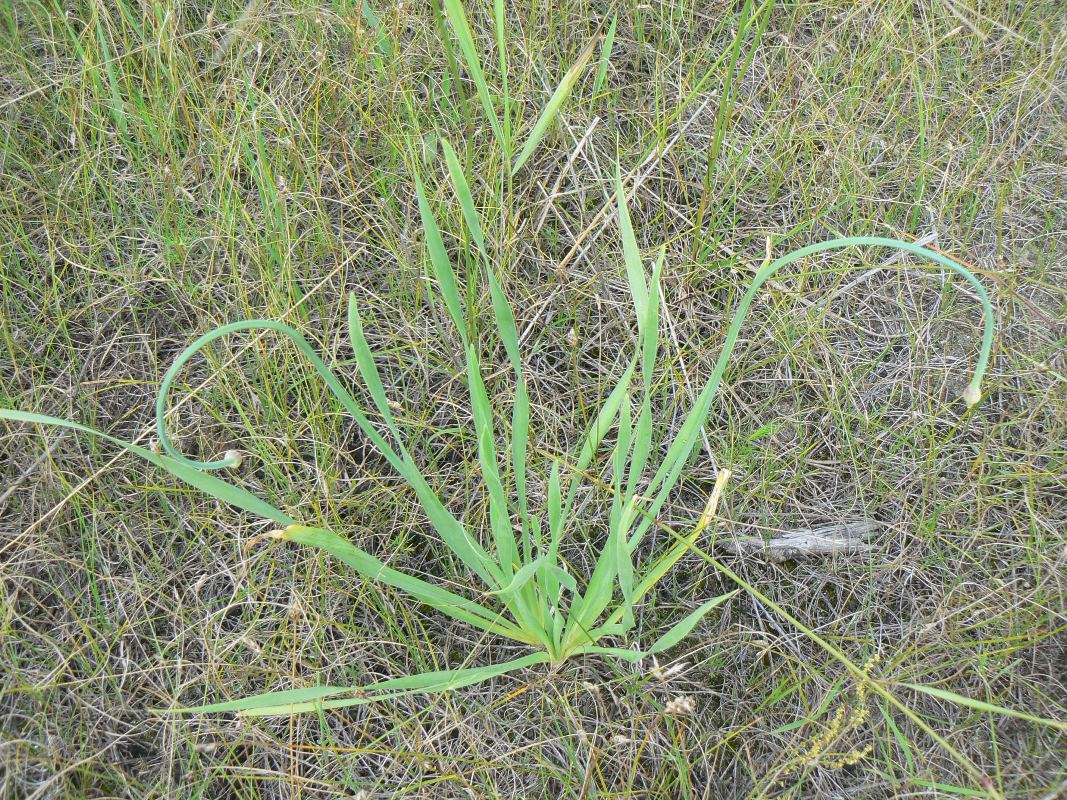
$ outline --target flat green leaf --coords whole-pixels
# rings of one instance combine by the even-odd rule
[[[628,464],[628,477],[625,491],[627,496],[633,495],[638,489],[652,447],[652,416],[649,392],[645,390],[643,395],[634,432],[632,450]]]
[[[350,292],[348,307],[348,318],[350,338],[357,364],[362,378],[370,393],[375,405],[401,449],[403,445],[397,426],[393,417],[373,355],[364,335],[355,294]]]
[[[1008,708],[958,694],[947,690],[925,685],[902,682],[898,685],[962,706],[978,711],[1014,717],[1036,724],[1067,732],[1067,721],[1042,718],[1020,711]]]
[[[300,689],[271,692],[236,700],[213,703],[190,707],[150,708],[150,713],[161,715],[176,715],[198,713],[219,713],[235,711],[248,711],[261,708],[318,700],[323,698],[351,692],[351,687],[320,686]]]
[[[488,253],[485,243],[479,215],[476,209],[470,188],[454,150],[451,145],[446,139],[442,139],[441,144],[450,176],[460,203],[464,218],[475,244],[479,250],[482,258],[488,261]]]
[[[467,347],[467,375],[470,401],[477,437],[477,453],[489,498],[490,525],[494,537],[500,570],[506,576],[511,575],[516,557],[515,542],[496,455],[496,445],[493,421],[493,412],[482,377],[474,344]]]
[[[505,153],[508,149],[488,88],[474,42],[473,37],[461,0],[443,0],[446,14],[456,36],[468,70],[474,83],[489,124]]]
[[[548,600],[552,606],[556,607],[558,600],[559,584],[551,568],[557,566],[559,545],[565,521],[562,512],[562,496],[559,466],[558,462],[553,462],[550,472],[548,484],[548,510],[549,544],[542,574],[542,581]]]
[[[638,321],[639,329],[643,334],[647,325],[649,294],[643,264],[628,209],[625,191],[622,184],[621,172],[617,164],[616,177],[616,192],[620,233],[623,247],[624,261],[628,282]]]
[[[641,368],[643,383],[646,392],[651,391],[651,383],[655,368],[659,342],[659,289],[665,257],[665,249],[661,248],[659,257],[654,265],[648,289],[642,341]]]
[[[622,600],[623,617],[622,622],[623,627],[627,630],[634,625],[633,605],[634,607],[633,567],[627,543],[626,531],[628,527],[628,517],[637,498],[631,498],[624,510],[624,518],[617,533],[613,537],[614,541],[616,568]]]
[[[360,692],[360,696],[330,700],[316,700],[249,709],[241,714],[247,716],[274,716],[333,709],[366,704],[406,696],[450,691],[474,684],[523,668],[547,662],[550,658],[546,652],[539,652],[510,661],[484,667],[437,671],[380,681],[363,687],[354,687],[349,691]]]
[[[559,585],[569,590],[572,594],[577,592],[577,582],[573,576],[560,566],[556,565],[548,565],[547,568]]]
[[[429,519],[446,544],[469,569],[480,576],[491,588],[502,584],[499,571],[479,543],[471,539],[467,532],[436,496],[413,462],[402,443],[398,441],[399,455],[372,425],[361,407],[330,370],[303,336],[290,326],[272,320],[252,319],[227,324],[202,335],[180,353],[162,379],[156,405],[157,434],[163,447],[183,470],[192,470],[191,480],[204,473],[198,471],[214,469],[227,465],[227,460],[205,463],[191,461],[177,452],[167,435],[165,421],[166,403],[169,389],[183,365],[198,351],[217,339],[235,332],[250,330],[272,330],[289,338],[305,356],[330,390],[352,416],[363,432],[414,490]],[[372,358],[366,373],[372,377],[376,373]],[[281,522],[290,523],[295,522],[287,517]]]
[[[427,200],[421,183],[416,176],[416,187],[431,266],[450,314],[463,339],[465,347],[468,388],[476,430],[478,456],[490,498],[490,520],[497,556],[497,569],[500,579],[494,588],[498,591],[512,573],[516,549],[497,461],[492,409],[481,374],[476,345],[466,336],[467,324],[453,269],[444,247],[440,232]],[[514,603],[513,612],[530,624],[529,611],[517,596],[509,596],[510,603]],[[472,220],[476,219],[469,191],[456,162],[455,167],[460,178]]]
[[[468,344],[467,323],[463,304],[460,298],[456,276],[448,257],[440,231],[427,199],[421,180],[414,175],[417,198],[432,272],[451,318],[457,329],[465,346]]]
[[[558,539],[563,527],[563,519],[561,509],[561,486],[559,466],[558,462],[553,462],[550,473],[548,487],[548,501],[550,544],[553,549],[558,543]]]
[[[590,425],[582,441],[582,446],[573,467],[566,499],[562,511],[562,518],[567,520],[577,492],[579,475],[588,467],[597,451],[603,438],[613,425],[623,400],[628,396],[629,387],[636,364],[636,360],[632,358],[626,370],[613,390],[608,395],[596,417]]]
[[[704,616],[719,605],[735,596],[740,590],[733,591],[713,598],[706,602],[673,626],[663,635],[645,652],[650,655],[665,651],[682,641],[700,621]]]
[[[968,269],[951,258],[916,244],[888,238],[859,236],[834,239],[805,246],[760,267],[747,291],[739,303],[726,333],[721,351],[710,376],[690,409],[646,491],[655,495],[645,518],[640,521],[631,541],[635,546],[651,525],[679,479],[689,456],[698,441],[700,430],[707,418],[751,303],[763,284],[779,270],[794,262],[825,251],[861,246],[894,248],[910,253],[954,271],[970,283],[981,302],[984,320],[981,344],[974,372],[965,397],[969,397],[972,389],[976,393],[987,366],[992,346],[995,324],[992,306],[988,293],[980,280]]]
[[[101,432],[81,424],[50,416],[8,409],[0,409],[0,418],[16,422],[31,423],[70,429],[102,438],[113,443],[155,465],[161,467],[178,479],[223,502],[258,516],[283,524],[292,524],[296,521],[280,510],[243,489],[228,483],[214,476],[182,463],[168,456],[157,454],[150,450]]]
[[[498,613],[469,599],[416,577],[391,568],[370,554],[329,530],[293,524],[283,531],[284,539],[300,544],[319,548],[339,559],[370,580],[394,587],[448,615],[487,631],[529,644],[536,644],[538,640],[526,634]]]
[[[513,163],[512,174],[517,173],[530,157],[551,125],[594,52],[598,36],[594,36],[589,41],[572,66],[563,77],[538,117],[520,153]]]
[[[526,466],[529,436],[530,404],[528,393],[520,375],[512,412],[512,460],[515,489],[521,521],[522,537],[524,545],[524,558],[529,561],[531,554],[530,534],[531,524],[529,512]]]
[[[527,490],[526,485],[526,462],[529,432],[529,399],[523,375],[519,346],[519,336],[513,312],[495,274],[486,248],[480,220],[469,185],[453,149],[447,141],[442,140],[442,146],[450,175],[468,228],[485,266],[497,330],[515,374],[516,386],[512,417],[512,458],[516,497],[520,511],[524,556],[528,561],[531,555]]]
[[[513,576],[509,584],[501,589],[491,592],[491,594],[498,595],[502,595],[513,594],[527,584],[541,568],[545,562],[545,556],[540,556],[521,567]]]
[[[611,56],[618,20],[617,12],[613,17],[604,39],[596,75],[593,86],[592,96],[596,98],[599,94],[603,86]]]

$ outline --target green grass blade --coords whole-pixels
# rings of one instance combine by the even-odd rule
[[[513,571],[516,549],[497,461],[492,409],[481,374],[476,346],[470,339],[467,332],[467,322],[454,271],[445,249],[438,226],[430,208],[421,182],[416,175],[416,188],[432,269],[451,317],[462,337],[465,348],[468,387],[476,431],[478,457],[490,497],[490,519],[497,556],[497,565],[501,580],[494,589],[501,588]],[[472,218],[476,219],[468,188],[465,196],[470,203]],[[481,237],[479,225],[477,236]]]
[[[296,525],[285,528],[282,538],[295,543],[322,549],[347,564],[369,580],[392,586],[433,607],[441,612],[487,631],[529,644],[535,644],[539,641],[529,636],[502,617],[501,613],[495,612],[476,602],[411,575],[395,570],[332,531],[308,526]]]
[[[616,522],[621,522],[622,510],[627,499],[623,495],[623,488],[633,430],[631,416],[631,399],[628,391],[620,406],[618,417],[618,434],[611,458],[612,464],[612,483],[613,487],[612,516],[613,528]]]
[[[446,139],[442,139],[441,144],[448,170],[459,200],[464,219],[482,258],[488,263],[488,253],[485,243],[479,215],[476,208],[471,190],[454,150],[451,145]]]
[[[352,691],[350,687],[319,686],[299,689],[270,692],[237,700],[220,702],[188,707],[155,708],[149,709],[150,713],[161,715],[175,715],[199,713],[216,713],[249,711],[262,708],[320,700],[326,697],[334,696]]]
[[[550,659],[546,652],[538,652],[510,661],[484,667],[436,671],[380,681],[363,687],[354,687],[348,691],[359,691],[361,696],[330,700],[318,700],[265,707],[260,706],[243,712],[244,716],[273,716],[333,709],[354,706],[412,695],[446,692],[473,685],[516,670],[544,663]]]
[[[378,16],[374,10],[369,0],[355,0],[361,11],[364,23],[373,33],[377,48],[381,54],[387,57],[392,55],[392,45],[386,32],[380,24]]]
[[[480,576],[490,588],[497,588],[502,585],[504,579],[498,567],[478,542],[471,538],[465,527],[451,514],[436,495],[419,471],[411,463],[405,463],[399,471],[412,487],[431,522],[446,544],[466,566]]]
[[[449,172],[468,228],[485,266],[496,327],[515,374],[516,387],[512,416],[512,460],[516,499],[519,507],[524,560],[529,561],[532,552],[526,480],[526,463],[529,434],[529,398],[523,374],[519,345],[519,336],[512,309],[493,270],[486,248],[480,220],[469,185],[453,149],[446,140],[442,140],[442,147]]]
[[[551,469],[548,486],[548,505],[550,548],[556,546],[562,531],[564,520],[562,512],[562,497],[559,464],[554,462]]]
[[[180,480],[220,501],[258,516],[282,524],[292,524],[296,521],[280,510],[245,490],[170,457],[157,454],[150,450],[101,432],[81,424],[50,416],[8,409],[0,409],[0,419],[16,422],[32,423],[69,429],[99,437],[113,443],[153,464],[162,468]]]
[[[639,338],[639,344],[641,351],[641,372],[643,388],[642,400],[633,441],[633,447],[629,462],[629,473],[626,489],[627,497],[635,493],[643,475],[652,446],[652,424],[651,401],[652,383],[658,351],[659,313],[659,288],[665,256],[665,250],[661,249],[660,256],[654,267],[648,294],[649,299],[646,311],[646,320],[643,331]]]
[[[954,693],[950,691],[931,686],[902,682],[898,685],[962,706],[978,711],[1013,717],[1032,723],[1067,732],[1067,721],[1042,718],[1020,711]]]
[[[592,93],[593,98],[598,97],[604,83],[612,52],[618,19],[617,12],[613,17],[604,39],[601,51],[598,67],[594,81]]]
[[[443,0],[446,14],[456,36],[468,70],[474,83],[490,126],[506,156],[510,159],[510,150],[501,128],[488,88],[474,42],[472,33],[460,0]]]
[[[505,42],[506,31],[505,20],[505,5],[504,0],[494,0],[494,27],[502,91],[502,101],[503,139],[506,144],[504,152],[510,152],[511,146],[511,103],[507,54]]]
[[[693,629],[710,611],[738,594],[740,590],[739,589],[713,598],[704,603],[673,626],[664,634],[645,652],[650,655],[662,652],[674,646],[684,639]]]
[[[561,567],[556,565],[548,565],[547,569],[551,572],[552,575],[559,585],[569,590],[572,594],[577,593],[578,589],[576,580],[573,576]]]
[[[563,77],[538,117],[522,149],[512,165],[512,174],[517,173],[530,157],[557,116],[562,105],[567,98],[589,61],[594,51],[598,36],[594,35],[579,55],[575,62]]]
[[[371,395],[373,402],[392,433],[399,447],[403,448],[401,437],[390,408],[380,376],[372,353],[364,335],[355,294],[350,292],[348,307],[348,319],[350,339],[360,374]]]
[[[691,532],[684,537],[679,537],[678,541],[665,553],[650,566],[639,579],[633,593],[633,604],[638,603],[673,567],[681,557],[692,550],[693,546],[704,530],[704,526],[698,524]],[[620,622],[623,617],[623,609],[617,609],[609,617],[605,623],[605,627],[612,626]]]
[[[264,693],[253,697],[198,706],[152,709],[155,714],[183,714],[237,712],[243,716],[276,716],[369,703],[413,694],[448,691],[477,683],[525,667],[547,662],[547,653],[536,653],[511,661],[486,667],[437,671],[380,681],[363,687],[324,686]],[[331,703],[322,701],[326,698],[359,692],[359,697],[347,698]],[[376,693],[368,696],[362,693]]]
[[[627,278],[638,321],[639,329],[643,335],[648,317],[647,311],[649,296],[643,264],[628,209],[621,177],[621,168],[616,164],[616,190],[619,224]]]
[[[641,357],[641,372],[643,383],[646,393],[650,391],[658,353],[659,319],[659,290],[665,257],[665,248],[661,248],[660,254],[654,266],[647,293],[646,315],[643,326]]]
[[[316,372],[357,423],[361,430],[413,489],[433,525],[447,545],[467,567],[476,573],[492,588],[499,587],[503,581],[498,569],[478,542],[474,541],[460,523],[444,506],[419,471],[401,444],[399,455],[375,429],[360,406],[299,332],[285,324],[269,320],[245,320],[221,326],[199,337],[180,354],[164,375],[156,405],[157,433],[162,446],[174,460],[193,470],[210,470],[227,466],[231,463],[228,459],[212,462],[198,462],[187,458],[178,452],[167,434],[165,416],[168,393],[179,371],[194,354],[216,339],[238,331],[266,329],[281,333],[291,340],[309,361]],[[295,522],[287,518],[284,522]]]
[[[600,410],[586,432],[577,458],[573,465],[573,470],[569,478],[569,486],[566,499],[561,514],[563,520],[568,520],[578,486],[578,478],[588,467],[599,448],[601,442],[607,431],[611,429],[623,401],[628,395],[629,387],[637,361],[633,358],[620,380],[605,400]]]
[[[511,440],[512,450],[512,464],[516,498],[520,515],[521,534],[527,559],[530,551],[530,528],[526,468],[529,440],[530,402],[522,367],[519,346],[519,334],[511,307],[490,265],[486,263],[486,268],[493,310],[498,333],[511,363],[515,380],[515,391],[512,412]]]
[[[796,261],[824,251],[862,246],[895,248],[907,252],[952,270],[969,282],[977,294],[982,306],[984,324],[980,350],[972,378],[962,398],[971,406],[980,398],[980,384],[987,366],[992,346],[995,326],[992,305],[985,287],[970,270],[948,257],[913,243],[881,237],[860,236],[834,239],[802,247],[760,268],[738,306],[726,335],[722,350],[710,377],[698,396],[651,482],[648,491],[655,494],[655,498],[647,510],[647,515],[638,525],[631,542],[632,548],[637,546],[679,479],[686,462],[699,438],[699,432],[705,421],[720,384],[751,302],[765,281],[780,269]],[[894,268],[912,268],[906,264]]]
[[[633,610],[634,602],[634,589],[633,585],[634,575],[633,566],[626,533],[629,528],[629,519],[633,512],[633,508],[636,498],[631,498],[624,508],[623,517],[613,539],[617,575],[622,601],[621,610],[623,611],[622,624],[623,628],[627,630],[633,626],[634,622]],[[597,611],[596,616],[601,613],[602,609]]]
[[[492,409],[480,370],[475,345],[467,346],[467,374],[472,414],[476,430],[478,458],[489,495],[490,521],[498,557],[498,563],[503,574],[508,577],[512,574],[517,554],[505,495],[501,481],[497,459]]]
[[[558,462],[553,462],[548,481],[547,499],[549,543],[541,576],[541,583],[544,589],[546,602],[554,609],[558,609],[559,593],[559,581],[552,569],[558,567],[558,551],[565,520],[562,511],[562,492],[559,466]]]
[[[523,588],[534,576],[541,569],[545,562],[545,557],[541,556],[522,566],[519,570],[515,572],[509,584],[499,590],[491,592],[492,595],[503,596],[513,594]]]
[[[432,272],[451,318],[456,327],[465,346],[469,343],[466,317],[463,304],[460,298],[456,276],[445,248],[438,225],[430,207],[421,181],[416,174],[414,178],[419,208]]]
[[[639,487],[639,483],[651,450],[652,440],[652,414],[649,394],[646,390],[643,395],[633,437],[633,448],[628,467],[628,478],[625,491],[627,496],[632,496]]]
[[[512,462],[516,496],[520,516],[521,534],[524,550],[524,559],[529,560],[531,553],[531,527],[529,511],[526,466],[529,438],[530,400],[524,381],[517,386],[512,413]]]
[[[628,463],[633,432],[629,396],[620,407],[619,422],[619,433],[615,448],[615,464],[613,468],[613,479],[615,490],[613,507],[618,503],[619,513],[611,528],[607,548],[613,549],[612,559],[622,597],[623,621],[624,627],[632,626],[634,620],[632,612],[633,604],[633,569],[629,550],[627,546],[628,539],[627,534],[637,498],[624,495],[625,473]],[[603,609],[596,609],[595,613],[598,617]]]
[[[614,491],[609,521],[609,533],[607,541],[598,558],[585,592],[575,603],[564,636],[564,641],[569,642],[573,636],[580,636],[580,632],[588,629],[612,599],[617,576],[626,595],[632,595],[632,569],[626,543],[625,532],[627,519],[632,512],[632,501],[623,497],[622,490],[632,431],[629,396],[627,391],[620,405],[618,413],[618,432],[615,446],[612,453],[612,482]],[[624,599],[624,615],[632,609]],[[625,552],[625,564],[621,563],[619,556]]]

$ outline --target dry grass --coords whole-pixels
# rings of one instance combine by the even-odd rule
[[[605,218],[618,146],[642,246],[668,245],[665,296],[674,347],[657,384],[660,419],[676,423],[716,357],[727,319],[771,235],[780,250],[840,234],[923,238],[982,269],[1001,317],[985,401],[969,413],[959,402],[979,316],[965,288],[938,272],[842,272],[843,265],[877,265],[885,253],[821,259],[778,281],[753,310],[706,435],[668,516],[682,529],[699,515],[719,464],[734,470],[717,536],[871,518],[882,524],[867,556],[780,564],[739,556],[730,566],[878,677],[931,684],[1052,719],[1066,718],[1067,426],[1064,15],[1056,2],[975,5],[960,0],[780,3],[743,78],[716,162],[707,164],[727,67],[711,65],[733,38],[741,3],[623,4],[604,90],[594,98],[590,71],[531,162],[508,188],[473,89],[453,86],[438,30],[426,8],[380,10],[397,50],[379,72],[353,2],[179,3],[78,3],[64,16],[42,0],[0,6],[0,401],[147,440],[156,383],[180,347],[215,323],[266,315],[301,327],[355,379],[343,333],[344,293],[354,291],[420,460],[452,508],[475,520],[485,513],[456,348],[442,342],[422,285],[422,240],[403,146],[413,136],[429,152],[442,134],[458,145],[495,224],[487,228],[525,337],[538,448],[553,452],[576,437],[615,377],[633,337],[616,230]],[[832,658],[771,610],[743,595],[703,624],[661,669],[590,658],[448,694],[283,721],[150,718],[145,708],[324,681],[339,683],[521,655],[355,578],[335,563],[298,549],[248,544],[265,526],[193,495],[97,442],[7,427],[0,439],[0,796],[13,798],[536,797],[1058,797],[1065,789],[1065,738],[1051,729],[902,692],[900,696],[986,777],[980,782],[925,733],[862,692]],[[208,457],[238,445],[249,453],[239,479],[311,519],[327,520],[393,565],[463,585],[398,480],[339,413],[288,346],[265,338],[228,344],[238,369],[220,381],[207,361],[185,372],[196,394],[177,416],[184,451]],[[528,103],[525,125],[599,25],[603,8],[579,1],[509,10],[511,91]],[[639,630],[648,639],[669,619],[731,586],[694,555],[643,607]],[[582,494],[584,529],[567,556],[580,574],[605,500],[592,486]],[[468,12],[489,52],[491,4]],[[534,474],[533,502],[542,501],[544,474]]]

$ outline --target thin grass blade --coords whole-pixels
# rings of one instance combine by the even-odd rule
[[[1013,717],[1029,722],[1067,732],[1067,721],[1044,718],[958,694],[950,691],[931,686],[902,682],[899,685],[928,695],[946,701],[978,711]]]
[[[81,424],[50,416],[8,409],[0,409],[0,419],[64,428],[96,436],[118,445],[124,449],[165,470],[180,480],[220,501],[260,517],[282,524],[294,524],[296,520],[246,490],[228,483],[214,476],[182,463],[168,456],[157,454],[150,450],[101,432]]]
[[[512,309],[493,270],[486,248],[480,220],[469,185],[453,149],[446,140],[442,140],[442,146],[449,172],[468,228],[485,266],[497,330],[515,374],[516,386],[512,415],[512,460],[516,497],[519,508],[524,560],[529,561],[532,553],[526,479],[526,462],[529,434],[529,398],[523,375],[519,346],[519,336]]]
[[[158,715],[177,715],[197,713],[216,713],[248,711],[267,707],[315,701],[353,691],[349,687],[319,686],[300,689],[271,692],[241,699],[188,707],[154,708],[148,712]]]
[[[399,447],[404,448],[398,428],[393,417],[373,355],[364,335],[355,294],[350,292],[348,307],[348,319],[350,339],[360,374],[370,393],[375,405],[395,439]]]
[[[318,548],[339,559],[370,580],[394,587],[448,615],[490,632],[529,644],[537,644],[538,640],[529,636],[502,616],[502,612],[496,612],[476,602],[411,575],[395,570],[332,531],[308,526],[294,525],[286,528],[281,534],[284,539],[299,544]]]
[[[588,467],[599,448],[603,438],[613,425],[623,400],[628,396],[629,387],[636,364],[636,359],[632,359],[616,386],[608,395],[596,417],[590,425],[582,441],[582,445],[569,477],[569,486],[566,499],[562,508],[561,517],[564,521],[568,519],[578,488],[578,478]]]
[[[446,139],[442,139],[441,144],[447,167],[463,212],[464,219],[482,258],[488,262],[488,253],[485,243],[479,215],[476,208],[470,187],[454,150],[450,143]]]
[[[596,98],[599,94],[605,82],[607,70],[610,61],[616,30],[618,19],[617,12],[613,17],[603,41],[597,72],[594,81],[592,93],[592,97]]]
[[[621,167],[616,164],[616,192],[620,233],[623,247],[624,261],[628,283],[635,309],[640,332],[644,333],[648,317],[647,310],[649,295],[642,261],[628,209],[621,177]]]
[[[510,661],[484,667],[437,671],[385,680],[349,690],[361,694],[356,697],[275,705],[271,707],[259,706],[241,713],[245,716],[277,716],[354,706],[406,696],[451,691],[488,680],[513,671],[547,662],[550,656],[544,652],[538,652]]]
[[[525,565],[515,572],[510,583],[501,589],[490,593],[494,595],[501,596],[513,594],[523,588],[535,575],[542,567],[545,562],[545,557],[541,556],[525,564]]]
[[[503,138],[506,143],[505,152],[510,152],[511,142],[511,102],[508,69],[507,54],[505,43],[506,29],[505,5],[504,0],[494,0],[494,28],[498,58],[502,92],[502,102]]]
[[[564,524],[564,520],[562,512],[562,493],[559,466],[558,462],[553,462],[549,475],[547,504],[548,516],[548,529],[549,541],[541,580],[548,602],[555,608],[558,603],[559,584],[551,569],[558,565],[558,550]]]
[[[432,273],[437,283],[449,314],[453,321],[465,346],[469,340],[464,306],[460,298],[456,276],[444,245],[438,225],[430,207],[421,181],[416,174],[414,177],[417,197]]]
[[[443,0],[445,10],[459,44],[468,70],[474,83],[489,124],[506,155],[510,156],[509,147],[500,125],[488,88],[474,42],[473,37],[461,0]]]
[[[710,611],[738,594],[739,589],[713,598],[705,602],[694,611],[673,626],[654,643],[645,653],[651,655],[662,652],[681,642]]]
[[[361,407],[330,370],[300,332],[285,324],[270,320],[254,319],[230,323],[202,335],[180,353],[162,379],[156,405],[157,435],[162,446],[179,466],[190,472],[189,481],[204,470],[217,469],[231,463],[226,459],[215,462],[195,462],[181,455],[167,436],[165,418],[168,393],[179,372],[190,358],[213,341],[238,331],[257,330],[271,330],[282,334],[291,340],[309,361],[316,372],[357,423],[366,436],[413,489],[433,525],[447,545],[468,568],[477,574],[493,589],[503,584],[499,570],[481,546],[469,536],[466,530],[446,508],[430,487],[401,443],[398,454],[372,425]],[[289,518],[269,517],[287,525],[296,521]]]
[[[954,271],[970,283],[981,302],[984,320],[981,346],[972,378],[963,396],[969,405],[978,400],[981,381],[987,366],[992,346],[995,323],[991,301],[985,287],[971,271],[949,257],[910,242],[880,237],[841,237],[800,248],[760,268],[738,306],[724,340],[724,344],[711,375],[691,408],[647,490],[655,495],[644,519],[639,522],[630,544],[636,547],[676,485],[687,460],[699,438],[699,432],[705,421],[722,379],[750,304],[764,282],[780,269],[796,261],[824,251],[862,246],[887,247],[905,251]],[[905,264],[897,268],[911,268]]]
[[[513,572],[517,553],[505,496],[497,462],[492,409],[481,373],[475,347],[472,343],[467,348],[467,375],[472,414],[475,423],[478,456],[490,501],[490,521],[498,557],[498,563],[503,575],[510,576]]]
[[[563,77],[538,117],[522,149],[512,165],[512,174],[517,173],[530,157],[551,125],[593,54],[599,35],[594,35],[579,55],[575,62]]]
[[[628,468],[629,472],[625,493],[629,496],[636,492],[642,478],[652,448],[652,420],[651,403],[652,383],[658,351],[659,313],[659,288],[665,256],[665,250],[661,249],[660,255],[654,267],[648,293],[649,300],[646,311],[646,320],[643,331],[639,338],[639,347],[641,351],[641,373],[643,388],[641,406],[638,416]]]

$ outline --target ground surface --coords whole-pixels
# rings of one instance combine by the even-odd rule
[[[717,537],[867,519],[880,523],[866,555],[774,563],[752,556],[728,558],[731,567],[881,680],[944,741],[859,689],[838,661],[763,604],[741,594],[670,653],[671,673],[590,658],[513,675],[448,695],[283,720],[248,721],[228,715],[160,720],[145,709],[323,682],[337,683],[522,655],[300,548],[252,541],[267,525],[177,486],[172,479],[99,440],[10,424],[0,430],[0,794],[10,798],[545,797],[1063,797],[1066,746],[1055,729],[909,692],[896,682],[921,682],[1041,717],[1065,719],[1067,658],[1064,615],[1067,425],[1064,5],[960,0],[782,3],[761,6],[762,38],[747,30],[731,73],[730,51],[743,15],[742,2],[623,3],[601,80],[599,46],[546,139],[510,183],[473,87],[427,5],[378,8],[393,54],[379,59],[354,1],[161,2],[0,3],[0,403],[67,417],[147,443],[158,379],[182,346],[214,325],[244,317],[282,318],[306,332],[345,376],[356,379],[343,323],[347,292],[355,292],[415,454],[451,507],[475,523],[485,511],[454,333],[426,302],[422,240],[408,154],[413,149],[447,229],[461,231],[459,209],[444,183],[438,137],[456,145],[488,221],[487,237],[524,332],[539,452],[563,452],[621,373],[633,333],[616,226],[606,208],[618,153],[645,255],[666,244],[662,374],[656,384],[659,439],[668,440],[718,352],[729,316],[772,235],[775,253],[840,234],[918,238],[980,269],[1000,318],[985,400],[970,412],[958,398],[977,354],[979,307],[968,288],[937,270],[843,271],[885,262],[888,250],[814,257],[767,289],[753,310],[700,446],[666,520],[681,530],[693,525],[719,465],[733,468]],[[171,417],[184,451],[210,458],[233,446],[248,453],[235,479],[304,518],[327,523],[394,565],[471,592],[477,588],[446,556],[400,481],[364,441],[289,346],[266,337],[231,340],[183,373],[184,389],[200,389]],[[504,38],[518,141],[610,10],[609,4],[572,1],[509,5]],[[693,555],[640,608],[641,640],[731,583]],[[490,3],[468,8],[491,92],[502,94]],[[579,575],[603,527],[592,488],[567,555]],[[545,458],[530,462],[534,504],[544,503]],[[696,702],[690,715],[666,716],[667,703],[686,694]],[[504,354],[489,388],[508,397]]]

